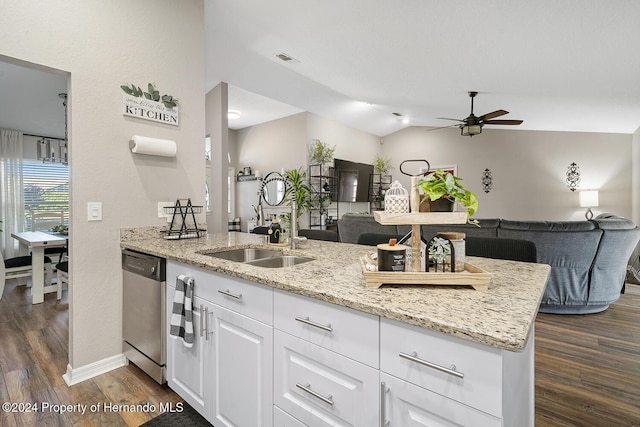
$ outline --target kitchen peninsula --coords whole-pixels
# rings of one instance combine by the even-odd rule
[[[263,421],[244,419],[251,425],[316,426],[350,424],[368,426],[391,420],[391,425],[403,425],[419,413],[424,420],[438,416],[467,425],[533,425],[534,409],[533,325],[549,271],[548,265],[469,257],[467,261],[493,274],[488,290],[475,290],[471,287],[429,286],[387,286],[377,289],[366,288],[359,259],[372,247],[310,240],[304,249],[275,248],[287,254],[310,257],[312,261],[286,268],[266,268],[212,257],[206,254],[241,247],[264,247],[262,236],[240,233],[208,234],[200,239],[165,240],[156,226],[121,230],[121,247],[167,258],[167,287],[175,286],[176,274],[196,276],[194,313],[204,317],[205,330],[212,315],[212,329],[199,338],[215,342],[209,350],[199,345],[200,369],[213,372],[213,386],[193,375],[184,375],[199,384],[185,385],[185,381],[172,381],[172,358],[175,366],[186,350],[168,340],[168,384],[192,405],[216,425],[254,412]],[[265,359],[251,368],[256,384],[247,383],[241,392],[225,386],[224,372],[233,371],[240,375],[230,382],[241,382],[245,372],[227,364],[244,364],[253,347],[242,347],[244,355],[224,355],[224,340],[241,325],[245,328],[251,320],[260,333],[251,333],[256,356]],[[234,409],[234,399],[243,398],[255,403],[255,411],[246,404]],[[174,294],[167,292],[168,302]],[[252,312],[251,303],[259,308]]]

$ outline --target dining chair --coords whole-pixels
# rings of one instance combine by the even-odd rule
[[[31,211],[29,215],[31,219],[31,231],[47,231],[56,226],[64,225],[65,215],[63,211]],[[45,255],[58,255],[58,263],[62,262],[64,257],[68,252],[67,246],[45,247]]]
[[[31,277],[33,272],[31,255],[4,259],[2,253],[0,253],[0,280],[0,300],[2,296],[5,286],[7,280],[25,277]],[[52,276],[52,269],[51,258],[45,256],[44,260],[45,276],[45,283],[50,283]],[[60,290],[57,291],[60,295]]]
[[[64,261],[56,264],[57,286],[57,298],[59,301],[62,297],[63,288],[66,284],[67,289],[69,288],[68,261]]]

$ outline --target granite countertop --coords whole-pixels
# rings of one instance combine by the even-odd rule
[[[525,347],[536,315],[550,269],[548,265],[473,257],[467,257],[467,261],[493,275],[488,290],[476,290],[467,286],[422,286],[386,285],[380,288],[366,288],[360,260],[365,253],[375,251],[373,247],[342,243],[309,240],[304,248],[295,249],[273,246],[288,254],[312,257],[313,261],[286,268],[264,268],[216,258],[202,254],[239,247],[265,247],[263,236],[237,232],[209,234],[197,239],[167,240],[163,238],[159,226],[121,229],[121,247],[158,256],[262,284],[391,319],[448,334],[501,349],[519,351]]]

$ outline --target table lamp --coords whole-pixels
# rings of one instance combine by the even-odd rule
[[[593,219],[593,213],[591,207],[599,207],[599,192],[596,190],[588,190],[586,191],[580,191],[579,196],[580,207],[587,207],[587,210],[585,214],[586,219],[589,220]]]

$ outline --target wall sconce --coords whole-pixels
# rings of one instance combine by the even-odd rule
[[[482,183],[483,189],[485,193],[489,193],[492,188],[492,175],[491,171],[487,168],[483,171],[482,176]]]
[[[585,214],[586,219],[589,220],[593,219],[593,213],[591,207],[599,207],[599,192],[596,190],[588,190],[579,192],[579,199],[580,207],[587,207],[587,210]]]
[[[566,181],[569,188],[572,192],[575,191],[581,179],[580,176],[580,169],[578,165],[574,162],[569,165],[566,175],[567,176]]]

